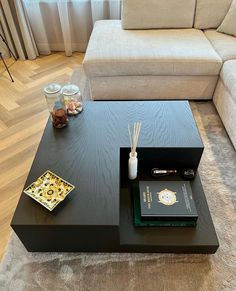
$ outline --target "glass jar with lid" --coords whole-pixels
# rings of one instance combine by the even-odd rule
[[[73,84],[66,84],[62,89],[62,93],[64,98],[67,111],[68,114],[71,115],[76,115],[80,113],[83,109],[82,100],[82,96],[79,87]]]
[[[44,90],[45,96],[53,125],[54,127],[59,128],[65,127],[68,123],[68,119],[67,112],[65,107],[64,100],[63,96],[61,92],[61,87],[59,84],[53,83],[45,87]]]

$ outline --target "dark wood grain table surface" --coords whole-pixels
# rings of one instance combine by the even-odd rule
[[[161,167],[191,167],[197,169],[203,150],[203,145],[190,108],[187,101],[132,101],[108,102],[98,101],[96,102],[85,102],[83,111],[80,115],[70,118],[69,125],[62,129],[54,129],[49,119],[47,124],[25,186],[29,185],[48,169],[73,184],[75,188],[64,201],[51,212],[23,193],[20,198],[12,222],[12,227],[23,243],[29,251],[94,251],[181,252],[215,252],[218,246],[218,242],[207,205],[204,193],[198,175],[195,182],[196,202],[202,210],[202,216],[196,229],[176,228],[154,228],[140,231],[136,230],[132,224],[132,212],[130,201],[129,182],[126,175],[129,149],[128,123],[132,124],[136,121],[142,121],[142,127],[138,146],[139,168],[139,178],[148,179],[147,174],[148,169],[158,164]]]

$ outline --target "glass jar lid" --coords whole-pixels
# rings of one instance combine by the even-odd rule
[[[68,96],[77,94],[80,90],[79,91],[79,87],[73,84],[67,84],[69,85],[65,85],[62,89],[62,94]]]
[[[61,86],[60,85],[56,83],[51,83],[53,84],[49,84],[46,88],[45,86],[44,91],[46,94],[54,94],[60,91],[61,90]]]

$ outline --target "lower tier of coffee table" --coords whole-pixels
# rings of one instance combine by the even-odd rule
[[[209,210],[206,199],[199,176],[197,175],[194,181],[191,182],[193,194],[199,216],[197,226],[198,227],[133,227],[132,198],[128,189],[126,188],[121,189],[120,210],[120,246],[128,252],[149,252],[172,253],[201,253],[208,254],[215,253],[219,246],[219,244]]]
[[[11,224],[14,230],[28,251],[39,252],[56,252],[60,251],[67,252],[148,252],[171,253],[215,253],[219,245],[203,189],[198,175],[192,183],[192,189],[199,216],[198,223],[196,228],[188,227],[150,227],[138,228],[133,226],[132,199],[129,184],[126,185],[121,183],[120,198],[120,224],[116,226],[107,224],[103,226],[89,225],[29,225],[25,225]]]

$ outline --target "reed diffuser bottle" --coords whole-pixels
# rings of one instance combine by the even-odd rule
[[[139,135],[141,127],[141,123],[139,122],[135,123],[134,124],[133,134],[131,138],[131,132],[130,127],[128,124],[128,129],[131,147],[131,151],[129,155],[128,166],[128,175],[129,179],[133,180],[137,178],[138,168],[138,162],[136,149],[137,147]]]
[[[129,179],[133,180],[137,178],[138,166],[137,152],[133,153],[135,154],[133,156],[131,151],[129,155],[128,166],[128,175]]]

